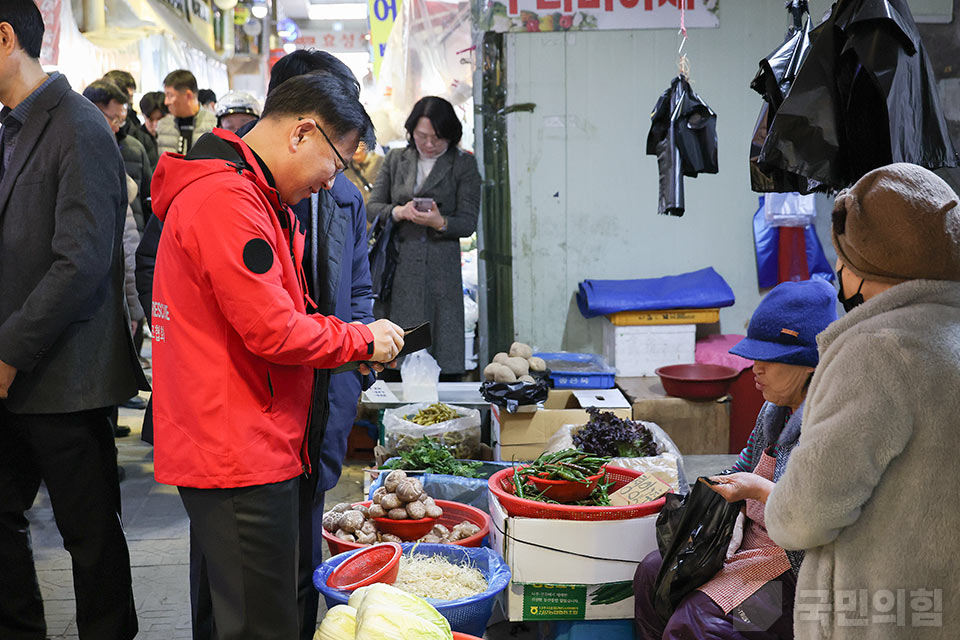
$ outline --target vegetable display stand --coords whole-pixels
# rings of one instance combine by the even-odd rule
[[[469,561],[482,573],[488,584],[487,590],[477,595],[450,601],[427,599],[450,624],[453,631],[480,637],[484,633],[497,597],[509,584],[511,576],[510,569],[496,552],[488,548],[467,548],[449,545],[403,543],[402,547],[405,555],[416,548],[416,552],[428,555],[440,555],[457,564]],[[323,596],[329,609],[339,604],[347,604],[351,592],[332,589],[326,585],[327,577],[343,562],[358,551],[354,550],[333,556],[315,570],[313,578],[314,585]]]
[[[653,501],[636,505],[620,506],[579,506],[547,503],[518,497],[513,481],[514,468],[509,468],[492,475],[488,482],[489,489],[510,516],[519,517],[565,520],[622,520],[636,518],[658,513],[665,502],[665,498],[661,497]],[[607,480],[614,483],[609,492],[613,493],[635,479],[643,475],[640,471],[611,466],[606,466]]]
[[[436,504],[443,510],[443,515],[437,519],[437,523],[451,528],[465,520],[480,527],[479,533],[452,543],[451,545],[470,547],[479,547],[489,532],[490,518],[484,511],[468,505],[442,500],[436,500]],[[325,529],[321,529],[323,538],[327,542],[331,555],[339,554],[344,552],[368,547],[368,545],[347,541],[336,537]],[[365,506],[370,506],[372,502],[366,501],[358,504]]]

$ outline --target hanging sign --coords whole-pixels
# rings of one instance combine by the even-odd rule
[[[386,48],[389,36],[402,4],[402,0],[368,0],[369,4],[370,42],[373,52],[373,73],[376,79],[379,75],[379,71]]]
[[[42,65],[57,65],[59,56],[59,46],[61,22],[61,0],[34,0],[41,12],[45,29],[42,42],[40,61]]]
[[[369,34],[364,31],[342,31],[310,29],[302,32],[300,36],[293,42],[299,48],[319,48],[329,52],[368,52]]]
[[[686,28],[715,28],[719,26],[718,11],[719,0],[488,0],[482,26],[486,31],[509,32],[545,32],[591,30],[617,30],[679,28],[682,12]]]

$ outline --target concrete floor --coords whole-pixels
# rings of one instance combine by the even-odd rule
[[[139,640],[175,640],[191,638],[188,580],[188,520],[175,488],[156,483],[153,478],[152,448],[139,439],[143,412],[121,409],[120,423],[133,429],[131,435],[117,440],[119,461],[126,471],[126,478],[121,484],[123,504],[123,519],[130,551],[133,582],[140,627]],[[36,566],[44,601],[49,639],[78,640],[70,558],[63,548],[46,492],[42,490],[29,514]],[[363,500],[363,463],[346,464],[340,483],[327,495],[327,503]],[[490,627],[485,636],[488,640],[510,639],[531,640],[544,636],[536,624],[510,623],[503,622]],[[687,462],[689,479],[728,467],[736,457],[729,456],[694,456]]]

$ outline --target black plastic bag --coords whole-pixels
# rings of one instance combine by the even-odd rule
[[[706,483],[705,478],[700,478],[685,499],[670,493],[657,521],[657,539],[663,560],[654,585],[654,604],[657,612],[664,622],[668,621],[682,599],[689,593],[713,578],[723,566],[736,521],[745,501],[729,503]]]
[[[480,388],[480,393],[486,401],[504,408],[509,413],[515,413],[520,405],[534,405],[546,400],[549,392],[549,383],[547,375],[534,376],[535,383],[523,382],[503,383],[484,381]]]
[[[372,243],[368,252],[372,285],[374,297],[384,303],[389,302],[392,294],[392,288],[397,264],[398,252],[393,235],[395,222],[390,214],[377,219],[371,230]]]

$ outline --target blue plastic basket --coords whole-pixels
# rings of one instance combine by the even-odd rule
[[[556,352],[554,353],[535,353],[534,356],[542,358],[545,362],[555,389],[557,388],[607,389],[615,386],[616,369],[609,366],[600,355],[593,354],[566,352]]]
[[[460,563],[467,559],[481,571],[488,583],[488,588],[484,593],[452,601],[427,599],[450,623],[452,630],[480,637],[484,633],[497,596],[510,582],[511,572],[504,560],[494,551],[486,547],[471,548],[454,545],[402,543],[405,554],[416,546],[417,552],[427,555],[443,555],[452,562]],[[313,578],[314,585],[324,597],[328,609],[348,602],[350,592],[329,588],[325,582],[336,567],[359,550],[352,550],[332,557],[316,568]]]

